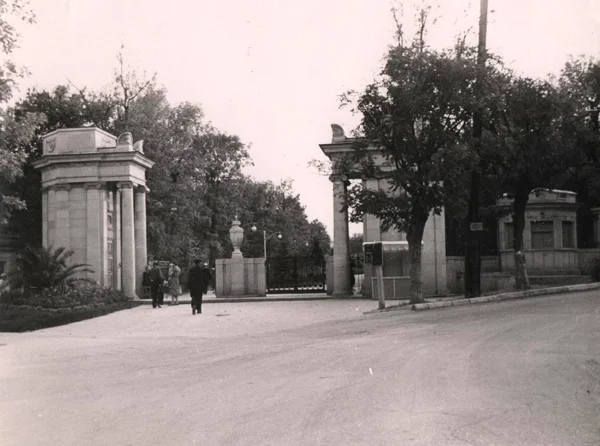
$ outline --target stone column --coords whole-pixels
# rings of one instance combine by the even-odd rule
[[[102,255],[102,235],[101,214],[100,193],[101,183],[98,182],[94,183],[88,183],[85,185],[86,195],[86,262],[94,272],[89,273],[89,277],[102,285],[102,263],[101,259]]]
[[[65,183],[53,186],[55,190],[56,210],[55,218],[56,232],[54,241],[50,240],[50,242],[53,246],[53,250],[63,246],[67,250],[71,249],[70,236],[70,220],[69,197],[69,192],[71,188],[71,184]]]
[[[139,297],[143,297],[143,292],[142,281],[143,273],[147,265],[147,247],[146,224],[146,195],[147,187],[142,185],[135,188],[135,252],[136,274],[136,292]]]
[[[350,279],[349,244],[349,236],[348,213],[345,208],[347,195],[346,185],[347,177],[340,175],[333,175],[329,177],[333,184],[334,225],[334,229],[333,266],[334,270],[333,285],[333,297],[350,296]]]
[[[113,215],[113,231],[114,235],[113,246],[113,267],[114,289],[118,290],[122,290],[122,257],[121,234],[121,214],[122,216],[121,207],[121,191],[118,187],[114,192]]]
[[[52,246],[55,250],[56,246],[56,221],[57,215],[56,188],[52,186],[48,188],[47,195],[47,244],[44,246],[48,247]]]
[[[134,203],[133,182],[122,182],[117,185],[121,190],[122,232],[122,289],[126,296],[133,298],[137,297],[135,292],[136,286],[135,241],[134,210]]]
[[[48,206],[48,188],[44,188],[42,191],[42,229],[43,235],[42,233],[43,238],[42,242],[44,247],[48,247],[48,219],[49,215]]]

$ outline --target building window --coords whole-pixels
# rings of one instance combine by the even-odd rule
[[[508,222],[504,223],[504,245],[505,249],[513,249],[514,230],[514,226],[512,222]]]
[[[553,221],[531,221],[531,243],[532,249],[554,249],[554,234]]]
[[[108,213],[108,219],[107,217],[108,222],[108,226],[111,227],[112,225],[113,220],[112,213]]]
[[[112,256],[113,250],[113,245],[111,241],[107,242],[107,250],[108,256]]]
[[[575,248],[574,237],[574,223],[571,221],[562,221],[562,248]]]

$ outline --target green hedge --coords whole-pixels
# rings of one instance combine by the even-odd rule
[[[0,331],[7,332],[22,332],[57,326],[105,315],[120,310],[132,308],[142,303],[130,300],[120,292],[104,288],[91,284],[85,283],[72,287],[60,287],[43,290],[34,290],[24,293],[19,290],[4,291],[0,296]]]

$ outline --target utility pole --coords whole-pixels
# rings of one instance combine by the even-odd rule
[[[481,295],[481,273],[480,234],[483,228],[480,219],[480,198],[481,176],[479,166],[474,167],[471,176],[470,199],[469,197],[466,233],[467,235],[465,255],[465,297],[476,297]],[[488,0],[480,0],[479,35],[475,91],[478,102],[483,96],[483,84],[485,73],[487,24]],[[473,133],[475,149],[480,154],[482,131],[482,120],[483,110],[479,104],[473,116]]]

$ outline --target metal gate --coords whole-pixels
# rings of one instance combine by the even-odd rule
[[[364,272],[364,255],[361,253],[357,254],[350,254],[350,265],[352,273],[351,280],[351,285],[353,294],[358,295],[363,294]]]
[[[266,262],[267,286],[267,292],[272,294],[279,293],[316,293],[325,292],[326,288],[326,263],[324,257],[307,257],[292,256],[288,257],[280,257],[268,258]]]

